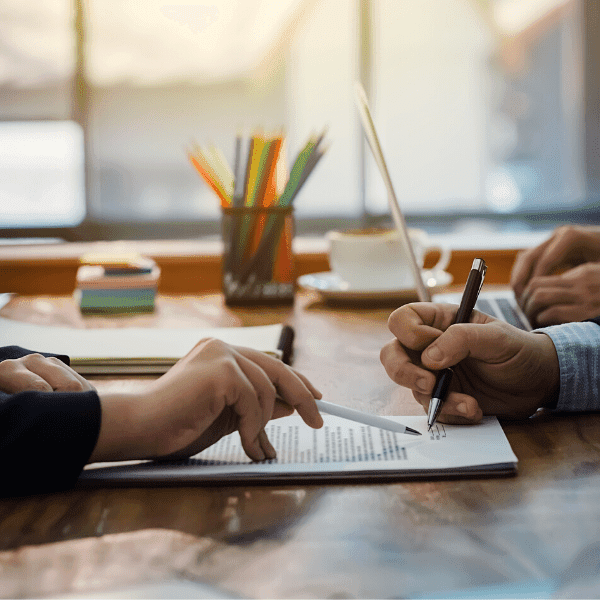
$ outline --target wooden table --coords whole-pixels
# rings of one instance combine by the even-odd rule
[[[62,494],[0,500],[0,596],[13,598],[84,592],[151,583],[163,586],[199,583],[220,589],[214,597],[232,595],[260,598],[379,598],[442,594],[466,588],[551,578],[561,586],[558,597],[598,597],[600,548],[600,421],[599,415],[562,416],[542,415],[503,427],[519,460],[519,475],[509,478],[378,484],[316,486],[73,490]],[[297,328],[295,363],[323,392],[326,399],[380,414],[421,414],[408,391],[391,383],[379,362],[379,349],[391,337],[385,324],[392,307],[352,308],[326,306],[316,296],[299,294],[293,308],[254,310],[225,308],[219,296],[159,298],[156,314],[115,318],[82,318],[69,297],[16,297],[0,311],[0,315],[36,323],[70,324],[76,327],[119,326],[182,326],[249,325],[288,321]],[[141,378],[103,378],[93,379],[99,390],[139,386]]]

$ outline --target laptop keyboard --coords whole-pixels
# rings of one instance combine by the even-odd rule
[[[482,292],[477,301],[475,307],[479,311],[506,322],[522,330],[530,331],[531,328],[526,318],[522,313],[516,302],[512,293],[492,292]],[[436,294],[432,300],[436,302],[447,302],[459,304],[461,299],[461,294],[451,293],[445,294]]]
[[[507,298],[503,297],[498,297],[491,300],[492,299],[479,298],[476,304],[476,309],[489,315],[503,320],[516,327],[523,330],[530,330],[529,325]]]

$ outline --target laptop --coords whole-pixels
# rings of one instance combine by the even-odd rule
[[[461,299],[461,293],[455,293],[437,294],[432,297],[431,290],[424,284],[419,266],[409,239],[408,229],[393,187],[376,131],[369,107],[365,91],[357,81],[355,87],[355,98],[363,129],[386,188],[388,202],[394,223],[399,233],[405,254],[410,260],[417,295],[420,301],[427,301],[445,302],[459,304]],[[530,331],[532,327],[518,305],[512,291],[482,291],[475,306],[479,311],[509,323],[520,329]]]

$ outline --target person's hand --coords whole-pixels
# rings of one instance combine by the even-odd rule
[[[243,448],[249,457],[255,460],[274,458],[276,454],[263,429],[269,420],[292,414],[295,409],[309,426],[319,428],[324,424],[314,400],[322,396],[305,377],[279,360],[252,349],[230,346],[218,340],[207,339],[200,342],[165,374],[153,382],[140,394],[101,394],[102,410],[102,423],[98,441],[90,462],[138,458],[184,458],[199,452],[235,430],[239,431]]]
[[[525,418],[554,399],[558,393],[559,379],[558,359],[551,339],[545,334],[526,332],[474,310],[471,323],[452,325],[458,307],[450,304],[414,303],[402,306],[391,314],[387,325],[396,338],[381,349],[381,361],[393,381],[412,390],[414,396],[427,412],[437,371],[454,365],[454,374],[449,394],[438,419],[443,423],[466,424],[479,422],[484,414],[512,418]]]
[[[534,326],[538,327],[570,322],[583,321],[600,315],[600,263],[585,263],[558,275],[541,276],[532,278],[523,291],[519,302],[525,315]]]
[[[527,286],[537,277],[561,273],[582,264],[592,262],[600,262],[600,226],[574,226],[570,225],[557,228],[549,239],[536,247],[519,253],[512,270],[511,277],[511,285],[518,300],[520,300]]]
[[[75,392],[90,391],[95,389],[89,382],[71,368],[57,358],[53,357],[45,357],[37,352],[17,359],[8,359],[0,362],[0,391],[12,394],[28,391],[53,392]]]

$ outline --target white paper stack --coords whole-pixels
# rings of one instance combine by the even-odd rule
[[[281,352],[278,348],[283,326],[279,324],[249,327],[215,328],[104,328],[77,329],[65,327],[43,326],[0,318],[0,336],[4,345],[17,345],[30,350],[67,355],[71,358],[71,366],[80,374],[158,374],[166,372],[175,362],[184,356],[203,338],[213,337],[230,344],[248,347],[281,357]]]

